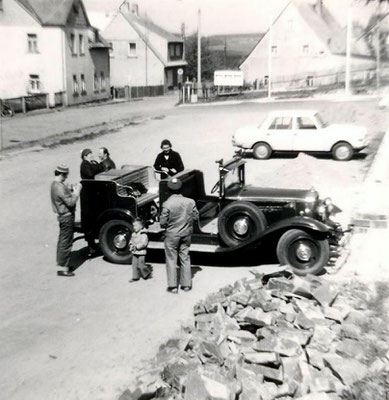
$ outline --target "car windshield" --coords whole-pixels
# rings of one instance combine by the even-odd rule
[[[319,113],[317,113],[316,112],[315,117],[318,122],[320,126],[320,128],[324,128],[328,126],[328,123],[323,119]]]
[[[239,177],[238,168],[234,168],[230,170],[224,177],[225,188],[227,188],[232,185],[239,183]]]

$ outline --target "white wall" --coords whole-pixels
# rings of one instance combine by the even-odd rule
[[[4,9],[0,14],[0,52],[2,59],[0,63],[0,98],[9,98],[27,95],[29,82],[29,75],[39,75],[42,87],[41,91],[50,94],[50,101],[54,102],[54,92],[64,90],[63,80],[62,59],[62,32],[60,28],[43,28],[13,0],[4,1]],[[36,34],[38,41],[38,53],[28,53],[28,47],[27,34]]]

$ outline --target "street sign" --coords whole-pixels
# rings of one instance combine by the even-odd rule
[[[177,70],[177,74],[179,75],[183,75],[183,71],[184,72],[182,68],[180,68]]]

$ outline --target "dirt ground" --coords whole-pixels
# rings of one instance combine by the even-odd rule
[[[361,189],[364,176],[388,124],[388,116],[378,109],[375,101],[353,103],[311,102],[265,105],[251,104],[217,107],[180,108],[168,113],[164,119],[155,120],[86,142],[71,144],[48,150],[25,153],[3,159],[0,164],[1,209],[0,250],[2,257],[0,272],[0,375],[0,397],[9,400],[40,400],[45,399],[68,400],[113,400],[131,383],[141,362],[153,356],[159,344],[165,341],[191,314],[193,304],[208,293],[249,274],[250,266],[244,266],[246,259],[241,260],[242,267],[209,266],[204,258],[194,272],[194,291],[173,296],[165,292],[165,274],[162,254],[155,254],[154,279],[137,285],[129,285],[130,267],[108,264],[101,257],[87,261],[84,241],[76,242],[73,255],[80,265],[73,279],[61,279],[56,276],[55,253],[58,225],[49,202],[49,188],[55,166],[61,162],[67,163],[71,170],[69,181],[74,182],[79,179],[80,150],[88,146],[96,152],[99,146],[107,146],[117,164],[153,164],[161,139],[170,138],[175,149],[180,152],[187,168],[198,168],[204,171],[206,188],[208,192],[218,178],[215,160],[232,156],[231,135],[238,126],[261,121],[269,110],[276,108],[317,108],[330,122],[351,121],[368,126],[372,145],[364,154],[346,163],[333,162],[329,157],[293,156],[279,156],[264,162],[248,160],[248,181],[271,186],[304,187],[313,179],[322,196],[331,196],[344,209],[345,221],[351,215],[354,195]]]

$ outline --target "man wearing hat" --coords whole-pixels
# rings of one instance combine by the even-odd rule
[[[58,275],[65,276],[74,276],[70,262],[70,255],[72,247],[73,237],[73,230],[76,204],[79,197],[82,186],[79,182],[73,186],[69,186],[65,184],[67,178],[69,173],[69,168],[64,164],[60,164],[54,171],[55,178],[51,185],[51,200],[53,211],[58,214],[59,227],[60,229],[57,247],[57,265],[66,269],[63,271],[58,271]]]
[[[95,175],[100,172],[99,171],[99,164],[94,160],[92,150],[88,148],[84,149],[81,153],[82,162],[80,167],[80,171],[81,179],[94,179]]]
[[[179,283],[182,290],[187,291],[191,290],[192,286],[191,264],[190,260],[189,251],[193,229],[193,222],[198,219],[198,211],[194,200],[189,198],[184,197],[181,193],[182,184],[180,180],[176,178],[172,178],[168,183],[168,188],[171,195],[166,202],[163,203],[160,219],[160,223],[161,227],[166,228],[165,244],[165,253],[167,272],[167,291],[173,293],[178,293],[178,283]],[[180,261],[180,278],[177,282],[177,260],[178,256]]]

